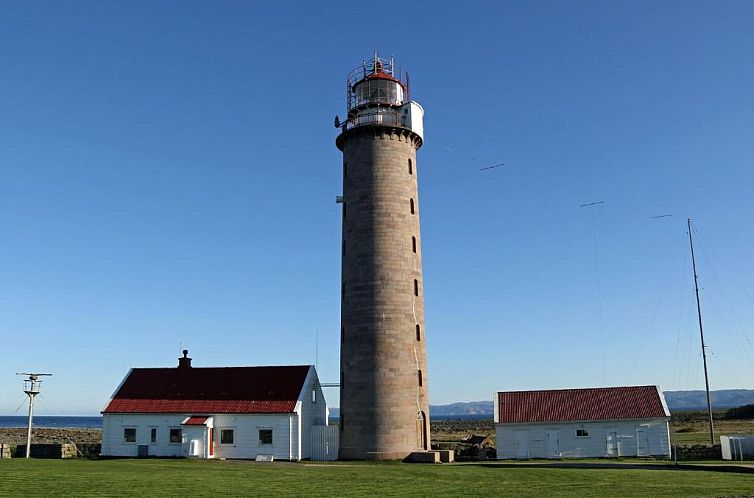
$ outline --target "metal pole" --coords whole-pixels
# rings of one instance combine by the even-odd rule
[[[26,459],[30,458],[31,433],[32,431],[33,409],[34,398],[34,394],[30,393],[26,393],[29,395],[29,402],[28,429],[27,434],[26,455]]]
[[[702,318],[698,282],[698,277],[695,262],[695,258],[691,226],[691,218],[687,219],[689,239],[691,251],[697,308],[703,360],[706,391],[706,396],[708,408],[708,412],[710,439],[711,444],[715,445],[715,438],[711,402],[709,386],[707,362],[706,357],[706,346],[704,340]]]

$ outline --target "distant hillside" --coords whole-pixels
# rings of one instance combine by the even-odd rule
[[[435,417],[458,417],[475,416],[474,417],[487,415],[492,419],[493,411],[493,401],[476,401],[474,402],[459,402],[446,405],[430,405],[430,418]],[[330,417],[335,418],[339,418],[339,408],[335,407],[330,407]]]
[[[492,416],[493,412],[493,401],[476,401],[472,402],[459,402],[446,405],[430,405],[430,418],[435,417],[441,417],[467,415],[488,415]]]
[[[695,390],[691,391],[665,391],[664,393],[668,406],[671,411],[683,410],[706,409],[707,404],[705,391],[701,390]],[[713,408],[729,408],[741,406],[749,404],[754,404],[754,390],[740,389],[724,390],[711,391],[711,399]]]
[[[460,402],[444,405],[430,405],[430,417],[455,417],[488,415],[492,418],[493,412],[493,401]],[[664,394],[670,411],[706,409],[706,396],[703,390],[693,391],[665,391]],[[713,408],[725,409],[754,403],[754,390],[737,389],[735,390],[720,390],[711,392]],[[331,415],[334,419],[339,417],[339,408],[331,408]]]

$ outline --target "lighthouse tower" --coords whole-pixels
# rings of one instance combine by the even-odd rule
[[[410,99],[408,76],[396,68],[392,59],[382,59],[376,55],[350,72],[347,81],[347,118],[341,123],[336,117],[336,125],[342,129],[335,143],[343,153],[340,423],[340,459],[401,459],[413,452],[430,449],[427,367],[425,340],[421,246],[417,179],[419,171],[415,153],[423,144],[423,108]]]

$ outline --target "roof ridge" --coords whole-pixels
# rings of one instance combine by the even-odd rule
[[[537,389],[516,390],[508,391],[497,391],[497,394],[508,393],[542,392],[567,391],[601,390],[635,388],[658,388],[658,385],[650,384],[645,385],[623,386],[590,387],[576,388]]]

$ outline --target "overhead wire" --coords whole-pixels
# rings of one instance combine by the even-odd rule
[[[676,250],[672,262],[668,267],[669,269],[660,293],[659,298],[655,306],[644,334],[638,351],[628,376],[628,383],[630,384],[635,370],[638,363],[651,330],[667,290],[677,262],[679,253]]]
[[[594,209],[590,209],[591,213],[593,233],[595,269],[596,273],[597,298],[600,332],[601,356],[602,364],[603,386],[607,386],[606,373],[605,343],[604,332],[604,320],[602,302],[601,277],[599,255],[599,244],[597,230],[596,217],[594,213]],[[602,201],[582,205],[579,207],[588,207],[604,203]]]
[[[722,302],[727,309],[727,315],[730,320],[734,330],[732,331],[728,328],[728,324],[724,314],[717,310],[723,324],[735,342],[740,341],[740,348],[742,352],[746,357],[747,364],[750,366],[754,365],[754,345],[746,332],[742,323],[736,312],[716,270],[715,265],[707,251],[711,253],[725,266],[724,262],[714,251],[705,239],[701,245],[699,243],[700,251],[709,269],[709,273],[712,282],[717,288],[722,298]],[[697,235],[697,240],[703,240],[699,235],[698,231],[695,227],[695,232]],[[736,339],[732,337],[734,332],[740,336]],[[746,292],[745,288],[738,282],[736,283]],[[732,278],[736,281],[735,276],[728,270]]]

